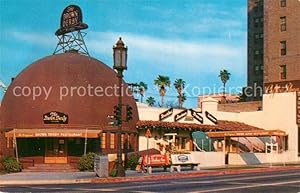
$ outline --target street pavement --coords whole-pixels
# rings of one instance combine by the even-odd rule
[[[300,169],[280,171],[273,171],[257,172],[237,174],[214,175],[204,176],[194,176],[183,178],[179,178],[155,180],[154,181],[148,180],[136,182],[134,181],[124,182],[96,183],[70,184],[42,185],[0,185],[0,191],[5,192],[117,192],[148,193],[158,193],[162,192],[179,193],[185,192],[186,193],[222,192],[239,193],[256,192],[254,193],[265,192],[296,193],[300,192]]]

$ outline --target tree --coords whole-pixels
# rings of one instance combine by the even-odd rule
[[[140,94],[141,98],[140,102],[143,103],[143,99],[145,91],[148,89],[147,84],[143,82],[140,82],[138,85],[138,93]]]
[[[219,77],[221,80],[223,84],[223,95],[224,99],[226,99],[225,94],[225,87],[227,82],[230,78],[230,74],[231,75],[226,69],[224,69],[220,71]]]
[[[154,107],[155,102],[156,102],[154,98],[150,96],[150,97],[147,98],[146,101],[147,104],[152,107],[153,105]]]
[[[185,86],[185,81],[182,79],[176,79],[174,83],[174,87],[176,88],[178,95],[178,102],[179,108],[182,108],[184,100],[183,99],[183,94],[182,92]]]
[[[181,105],[185,102],[183,101],[186,101],[186,96],[184,92],[181,96],[181,98],[178,94],[177,99],[178,97],[178,103],[180,100],[181,104]],[[180,106],[179,104],[180,109],[181,108],[182,108],[182,106],[180,108]]]
[[[168,76],[158,75],[158,76],[154,81],[154,85],[158,86],[159,88],[159,93],[161,97],[161,105],[163,108],[164,104],[164,97],[166,93],[166,87],[170,87],[170,80]]]

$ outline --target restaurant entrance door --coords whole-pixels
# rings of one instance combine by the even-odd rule
[[[67,143],[66,139],[62,138],[47,138],[45,141],[45,163],[67,163]]]

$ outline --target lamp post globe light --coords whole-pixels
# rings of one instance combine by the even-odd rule
[[[125,171],[122,162],[122,146],[121,141],[122,123],[122,85],[123,71],[127,69],[127,48],[122,40],[121,36],[119,39],[113,47],[113,60],[114,64],[113,67],[118,73],[119,88],[118,99],[118,105],[121,109],[119,113],[120,120],[117,121],[118,125],[117,138],[117,171],[116,176],[121,177],[125,176]]]

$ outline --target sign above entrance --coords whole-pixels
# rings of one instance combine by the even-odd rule
[[[68,124],[68,115],[65,114],[60,112],[52,111],[53,112],[49,112],[43,115],[43,120],[45,124]]]

